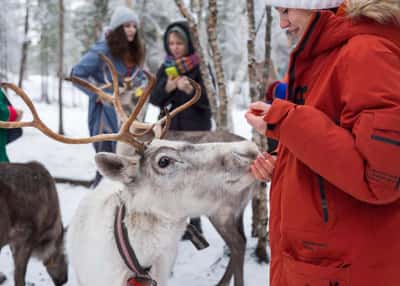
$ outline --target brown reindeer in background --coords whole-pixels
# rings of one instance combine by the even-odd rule
[[[25,164],[11,163],[0,163],[0,249],[7,244],[10,245],[13,256],[15,268],[14,273],[14,286],[25,286],[25,277],[28,261],[31,256],[39,258],[44,264],[55,285],[60,286],[67,282],[68,267],[64,251],[64,231],[61,219],[58,197],[54,180],[44,166],[35,161]],[[6,279],[5,275],[0,273],[0,283]]]
[[[8,84],[2,85],[12,89],[24,99],[34,116],[33,122],[8,123],[1,122],[0,127],[10,128],[15,127],[34,126],[53,139],[70,144],[82,144],[107,140],[113,140],[125,143],[119,148],[118,155],[122,158],[131,158],[135,156],[141,157],[140,164],[151,159],[146,157],[150,153],[157,152],[168,146],[184,151],[200,152],[203,144],[189,148],[190,144],[175,143],[157,140],[157,144],[146,143],[138,140],[138,138],[154,137],[161,138],[165,135],[171,118],[179,112],[190,106],[199,98],[200,92],[198,85],[192,81],[196,91],[195,97],[184,105],[174,110],[155,124],[148,124],[135,121],[137,116],[145,103],[154,83],[154,77],[148,75],[150,83],[139,99],[138,103],[129,118],[124,111],[119,98],[118,80],[115,70],[109,60],[103,57],[112,71],[114,95],[110,96],[101,89],[79,79],[71,79],[76,83],[98,94],[103,100],[113,103],[120,118],[123,123],[118,134],[103,134],[88,138],[80,138],[74,139],[61,136],[53,132],[43,124],[29,99],[23,91],[12,85]],[[223,286],[228,285],[233,275],[235,279],[235,286],[244,286],[243,277],[244,256],[245,248],[245,238],[243,228],[243,211],[252,196],[252,188],[239,188],[236,192],[224,192],[223,197],[218,197],[218,203],[221,207],[204,210],[204,214],[208,215],[216,228],[226,242],[231,252],[230,260],[226,271],[218,285]],[[217,150],[222,150],[226,153],[239,143],[221,143],[226,145],[205,144],[208,157],[217,159]],[[189,141],[196,141],[198,137],[193,134],[177,138]],[[218,163],[227,164],[232,158],[227,161],[210,160],[215,162],[214,168],[218,168]],[[216,138],[219,140],[239,141],[241,137],[229,138]],[[190,204],[195,212],[197,207],[196,200]],[[255,147],[251,147],[253,151],[251,156],[255,156],[257,152]],[[231,171],[222,165],[220,170]],[[115,161],[115,169],[121,164]],[[243,161],[250,163],[247,158]],[[187,209],[183,205],[181,209]],[[195,152],[193,156],[198,157]],[[177,237],[183,235],[178,233]]]

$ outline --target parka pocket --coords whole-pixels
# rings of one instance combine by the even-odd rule
[[[356,140],[356,146],[359,151],[367,162],[367,176],[370,181],[392,187],[397,190],[400,186],[400,116],[398,112],[366,112],[362,113],[353,130]]]
[[[338,267],[332,266],[322,266],[295,260],[294,258],[288,255],[283,255],[283,261],[284,273],[286,280],[288,286],[350,286],[349,278],[350,276],[350,266],[346,265],[348,267],[342,267],[343,263],[338,263]]]

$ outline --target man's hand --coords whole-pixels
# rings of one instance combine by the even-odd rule
[[[275,156],[271,156],[269,153],[265,152],[264,153],[259,155],[250,167],[250,169],[254,177],[258,180],[264,182],[269,182],[271,179],[273,171],[275,166],[276,158]]]
[[[250,104],[249,108],[245,115],[245,117],[248,123],[258,132],[264,135],[265,135],[266,127],[266,123],[264,120],[264,116],[269,112],[271,105],[260,101]]]

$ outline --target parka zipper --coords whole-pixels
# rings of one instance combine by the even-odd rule
[[[320,193],[321,199],[322,210],[323,218],[324,223],[328,223],[329,219],[328,206],[327,201],[325,188],[325,184],[324,179],[320,176],[318,174],[318,180]]]

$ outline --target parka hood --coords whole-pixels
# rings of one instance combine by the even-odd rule
[[[348,0],[344,2],[346,6],[346,11],[349,17],[354,18],[366,17],[380,23],[386,23],[395,20],[399,25],[400,21],[400,0]]]
[[[399,24],[389,20],[389,17],[386,23],[382,24],[368,17],[363,14],[369,9],[363,9],[364,13],[360,11],[357,15],[350,18],[347,16],[338,16],[329,11],[319,11],[314,13],[310,21],[308,29],[302,39],[297,46],[295,52],[301,54],[301,58],[306,58],[315,57],[325,52],[336,48],[343,45],[351,39],[351,38],[362,35],[368,35],[381,37],[391,41],[398,47],[400,47],[400,29]],[[367,2],[372,2],[365,0],[361,0]],[[354,19],[353,17],[357,17],[359,19]]]
[[[186,33],[188,41],[188,54],[193,54],[195,51],[193,43],[190,32],[189,26],[187,22],[185,21],[178,21],[170,24],[167,28],[164,35],[164,48],[166,52],[169,56],[171,56],[171,52],[169,51],[168,44],[168,36],[169,32],[172,28],[177,26],[179,27]]]

